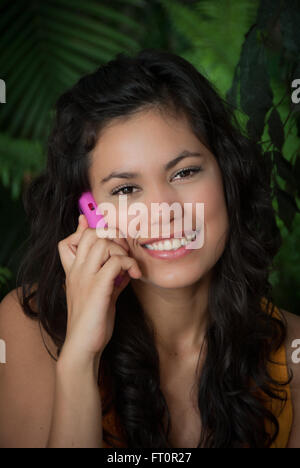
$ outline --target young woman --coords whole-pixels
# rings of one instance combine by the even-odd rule
[[[300,366],[295,359],[294,339],[300,338],[300,318],[275,307],[268,278],[280,241],[272,206],[268,175],[259,148],[241,132],[231,110],[204,76],[183,58],[160,50],[145,49],[132,58],[122,54],[79,81],[59,98],[56,108],[56,119],[49,139],[46,169],[28,188],[24,202],[31,225],[30,245],[20,269],[20,286],[5,297],[1,304],[0,330],[7,347],[7,364],[0,366],[0,447],[78,447],[217,448],[300,447]],[[175,243],[172,254],[169,246],[151,239],[152,218],[148,219],[149,236],[100,238],[83,215],[78,221],[78,199],[83,191],[91,191],[97,203],[108,202],[119,212],[120,195],[127,195],[128,226],[134,217],[129,206],[139,202],[151,212],[152,203],[190,203],[194,230],[197,220],[195,208],[197,203],[204,203],[204,242],[201,248],[188,249]],[[178,233],[171,211],[170,238]],[[113,281],[122,272],[124,281],[117,287]],[[164,220],[160,216],[157,223],[161,228]],[[117,215],[116,232],[121,231]]]

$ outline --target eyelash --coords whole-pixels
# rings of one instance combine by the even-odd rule
[[[199,172],[203,170],[201,165],[196,167],[190,167],[182,169],[175,174],[174,177],[183,172],[187,171],[191,171],[194,173],[190,176],[180,178],[180,180],[192,177]],[[111,191],[111,195],[119,195],[121,190],[123,190],[126,188],[137,188],[136,186],[130,185],[122,185],[124,186],[120,186]],[[130,193],[126,195],[133,195],[133,193]]]

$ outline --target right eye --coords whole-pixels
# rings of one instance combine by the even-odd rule
[[[114,189],[111,191],[111,195],[130,195],[133,193],[121,193],[123,190],[137,188],[137,187],[129,185],[125,185],[125,186],[118,187]]]

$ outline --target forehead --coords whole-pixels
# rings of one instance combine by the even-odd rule
[[[110,168],[115,169],[123,167],[129,169],[137,168],[137,164],[142,163],[146,163],[153,164],[153,162],[164,164],[180,150],[187,148],[194,150],[204,148],[203,145],[192,131],[188,122],[184,115],[174,117],[160,112],[156,110],[150,110],[136,114],[128,118],[124,118],[113,121],[103,129],[95,147],[92,153],[92,163],[93,167],[100,171]]]

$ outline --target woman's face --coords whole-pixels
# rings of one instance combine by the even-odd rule
[[[128,234],[126,239],[130,248],[129,255],[135,259],[139,265],[143,275],[138,281],[148,282],[163,288],[177,288],[192,285],[209,273],[222,254],[225,246],[228,223],[227,211],[224,196],[221,172],[214,156],[195,136],[184,116],[173,118],[151,109],[126,119],[114,121],[103,130],[92,155],[92,162],[89,171],[92,192],[97,204],[104,202],[112,203],[116,209],[116,227],[122,230],[119,224],[119,195],[127,195],[127,211],[133,203],[142,203],[148,210],[148,235],[140,237]],[[192,208],[189,212],[192,217],[192,229],[196,229],[196,203],[204,203],[204,242],[201,248],[189,249],[189,254],[174,258],[154,258],[142,244],[152,237],[150,229],[159,226],[159,232],[154,237],[168,237],[162,229],[167,223],[161,216],[153,220],[151,216],[151,203],[164,203],[170,206],[175,202],[182,207],[182,222],[184,217],[184,204],[189,203]],[[164,167],[185,150],[201,155],[185,157],[168,169]],[[101,182],[114,172],[137,173],[129,178],[112,177],[105,182]],[[170,211],[170,234],[177,233],[179,228],[175,225],[174,213]],[[128,215],[126,210],[127,218],[127,227],[138,214]],[[185,229],[182,223],[180,230],[184,238]]]

